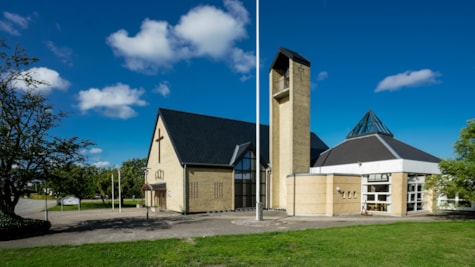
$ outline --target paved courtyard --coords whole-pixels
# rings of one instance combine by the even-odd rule
[[[44,235],[8,241],[0,241],[0,248],[27,247],[70,244],[74,245],[103,242],[116,242],[140,240],[150,240],[170,238],[183,238],[235,234],[248,234],[264,232],[297,230],[367,224],[382,224],[407,221],[424,222],[447,220],[475,220],[475,212],[469,213],[461,213],[447,212],[439,214],[423,214],[400,217],[384,216],[368,216],[354,215],[329,217],[325,216],[309,217],[294,217],[280,211],[264,211],[263,221],[256,221],[255,211],[210,213],[186,215],[169,212],[150,212],[147,219],[146,208],[124,208],[120,210],[116,207],[114,210],[110,209],[75,211],[60,211],[48,212],[48,218],[52,225],[51,230]],[[22,199],[16,209],[17,214],[28,218],[45,219],[44,207],[46,202],[41,201]],[[50,201],[46,205],[53,206],[56,202]]]

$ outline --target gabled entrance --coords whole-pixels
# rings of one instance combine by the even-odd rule
[[[150,198],[152,198],[146,202],[151,203],[151,207],[156,207],[160,209],[161,210],[165,210],[167,209],[166,200],[166,183],[160,183],[156,184],[144,184],[142,187],[142,191],[151,191]]]

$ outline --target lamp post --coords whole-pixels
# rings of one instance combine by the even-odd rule
[[[143,173],[144,181],[144,185],[147,184],[147,179],[148,169],[147,167],[143,167]],[[145,205],[146,211],[146,220],[148,223],[149,219],[149,206],[147,205]],[[144,191],[144,193],[144,201],[145,203],[145,199],[146,195]]]
[[[45,180],[44,196],[45,198],[45,221],[48,221],[48,212],[47,197],[48,190],[46,178]]]

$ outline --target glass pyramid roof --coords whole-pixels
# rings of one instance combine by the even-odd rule
[[[350,139],[356,137],[373,134],[378,134],[385,135],[393,137],[393,135],[389,129],[382,122],[370,109],[357,124],[351,131],[347,136],[346,139]]]

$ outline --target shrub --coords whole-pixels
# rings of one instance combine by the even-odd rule
[[[0,241],[22,238],[42,234],[46,232],[50,229],[51,225],[50,221],[36,220],[38,219],[23,218],[19,216],[14,215],[10,215],[0,214]]]

